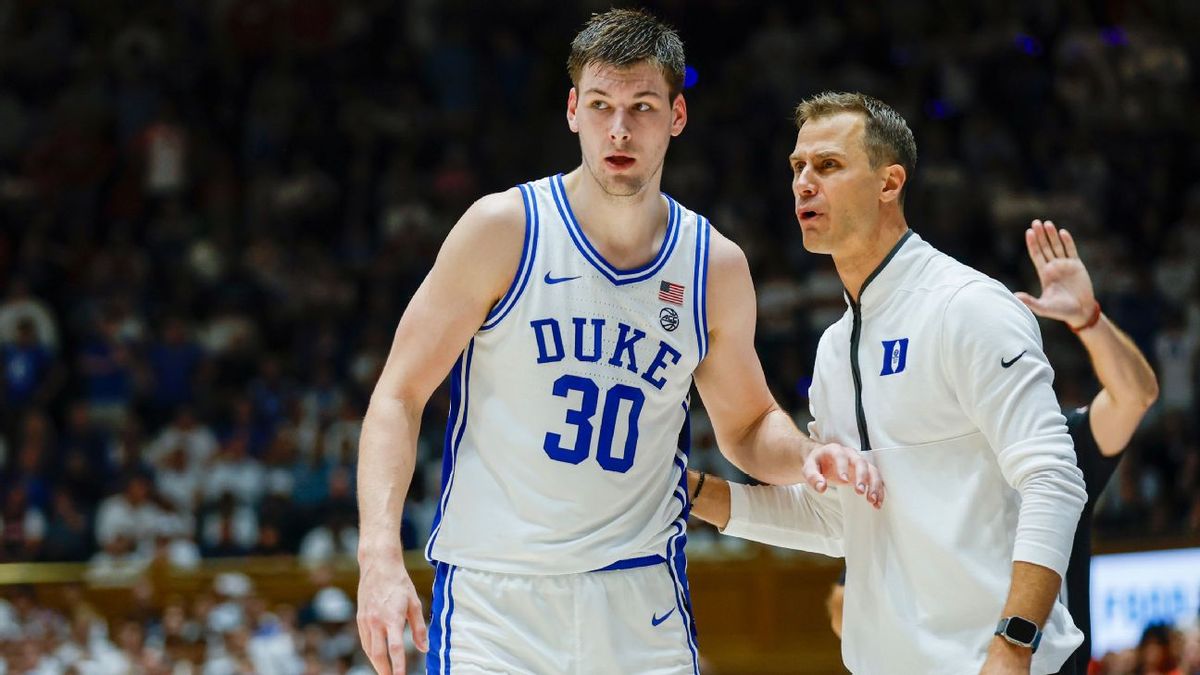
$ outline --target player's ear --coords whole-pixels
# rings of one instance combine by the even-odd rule
[[[572,132],[577,133],[579,132],[576,116],[578,101],[578,96],[576,88],[572,87],[568,94],[566,115],[569,128]]]
[[[687,109],[686,102],[682,93],[677,95],[672,103],[672,111],[673,115],[671,129],[671,136],[678,136],[683,130],[686,125],[687,119]]]

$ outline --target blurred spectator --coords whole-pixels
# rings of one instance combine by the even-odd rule
[[[134,394],[133,387],[134,355],[133,346],[120,336],[120,327],[118,317],[111,313],[105,313],[96,320],[93,326],[92,333],[84,343],[79,354],[80,370],[84,378],[84,386],[93,421],[107,428],[116,428],[124,421]]]
[[[84,509],[78,504],[70,491],[64,487],[54,491],[41,554],[42,559],[53,561],[83,561],[87,559],[92,547],[92,536],[91,525]]]
[[[238,503],[231,492],[224,492],[203,518],[201,528],[200,546],[204,556],[219,557],[243,556],[248,554],[258,542],[259,530],[257,515],[251,507]]]
[[[356,512],[343,506],[339,508],[328,508],[324,510],[322,523],[309,531],[300,543],[299,558],[302,564],[311,567],[332,563],[337,558],[353,559],[357,555],[358,539],[358,530],[356,526]]]
[[[105,491],[105,482],[111,478],[116,467],[110,456],[108,444],[110,440],[104,429],[94,424],[91,419],[88,404],[83,401],[74,401],[68,404],[64,423],[58,438],[58,456],[62,458],[66,471],[60,480],[70,483],[76,497],[85,500],[90,511]]]
[[[63,374],[57,363],[55,355],[47,346],[37,341],[36,330],[32,319],[22,318],[17,326],[15,341],[0,343],[0,365],[4,369],[0,375],[4,384],[2,392],[4,407],[11,413],[17,413],[31,405],[43,406],[50,402],[60,386]]]
[[[1134,675],[1188,675],[1179,669],[1179,640],[1168,625],[1155,623],[1146,627],[1137,648]]]
[[[17,343],[19,336],[19,328],[22,322],[27,320],[34,326],[37,342],[51,351],[56,351],[59,344],[58,330],[51,307],[43,300],[33,296],[27,281],[19,277],[10,280],[8,294],[0,305],[0,343]]]
[[[204,376],[204,354],[202,348],[189,336],[187,325],[181,317],[171,317],[166,321],[160,338],[150,344],[147,358],[152,380],[150,388],[150,406],[159,421],[165,421],[167,415],[182,406],[195,404]]]
[[[1157,338],[1154,351],[1162,381],[1162,404],[1164,411],[1169,414],[1182,414],[1190,416],[1196,405],[1195,391],[1197,380],[1197,357],[1200,350],[1200,336],[1188,331],[1180,312],[1174,311],[1167,314],[1163,332]]]
[[[6,562],[33,561],[38,558],[46,533],[47,525],[45,516],[41,510],[29,504],[24,487],[17,485],[10,488],[4,495],[3,507],[0,511],[0,544],[3,548],[2,558]]]
[[[257,505],[266,490],[265,482],[266,474],[261,463],[247,454],[247,440],[243,434],[230,438],[220,450],[205,472],[203,483],[206,501],[212,501],[220,498],[227,494],[235,498],[240,504],[252,506]]]
[[[197,508],[201,490],[201,479],[206,474],[200,466],[189,463],[185,448],[181,445],[176,445],[164,457],[160,457],[154,475],[155,487],[158,493],[178,510],[185,513],[194,513]]]
[[[95,526],[97,543],[104,548],[120,539],[128,540],[140,548],[143,555],[149,555],[155,538],[163,529],[167,514],[153,499],[152,485],[148,476],[140,473],[135,473],[125,477],[122,491],[107,498],[99,506]]]
[[[199,469],[206,466],[216,456],[219,446],[216,436],[211,429],[197,420],[194,410],[190,407],[184,406],[178,409],[172,422],[162,429],[146,449],[146,460],[153,463],[159,463],[177,449],[184,452],[187,466],[192,469]]]

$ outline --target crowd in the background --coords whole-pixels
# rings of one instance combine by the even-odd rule
[[[368,675],[373,672],[362,653],[354,619],[354,601],[322,573],[313,574],[310,597],[302,604],[270,603],[258,593],[249,577],[240,573],[220,573],[211,586],[190,598],[173,595],[161,598],[151,584],[142,584],[133,596],[133,607],[117,618],[89,603],[77,587],[68,588],[58,609],[52,609],[40,600],[32,587],[14,587],[0,597],[0,673],[43,675],[83,674],[100,675]],[[411,666],[418,666],[422,656],[409,644]]]
[[[246,575],[226,572],[215,577],[212,587],[189,598],[162,594],[145,582],[134,589],[132,605],[124,614],[102,613],[86,600],[78,587],[68,588],[55,609],[40,601],[32,587],[12,587],[0,594],[0,675],[21,673],[36,675],[128,675],[365,675],[373,672],[363,655],[354,619],[354,603],[344,591],[330,583],[325,569],[314,571],[308,600],[298,605],[267,602]],[[1200,672],[1200,625],[1172,627],[1157,623],[1148,625],[1136,647],[1105,655],[1095,672],[1105,675],[1195,675]],[[406,635],[407,672],[423,672],[424,657]],[[705,675],[721,675],[711,664],[706,664]]]
[[[207,556],[298,554],[314,564],[355,549],[355,457],[361,420],[397,320],[457,216],[479,195],[578,165],[578,145],[564,123],[566,39],[600,3],[328,0],[118,1],[97,3],[50,0],[0,5],[0,560],[89,560],[101,568],[138,564],[160,553],[183,566]],[[846,307],[830,261],[803,252],[793,214],[786,157],[795,139],[789,110],[802,97],[827,88],[870,92],[899,108],[914,129],[921,156],[905,202],[909,222],[927,241],[1017,288],[1034,289],[1021,233],[1031,218],[1050,218],[1075,233],[1106,313],[1132,336],[1157,369],[1162,392],[1096,513],[1102,536],[1200,533],[1199,355],[1200,338],[1200,89],[1197,85],[1200,7],[1187,3],[960,2],[818,4],[661,1],[649,4],[684,36],[696,82],[687,92],[690,123],[669,153],[663,187],[741,245],[751,262],[759,301],[758,346],[775,395],[803,421],[816,338]],[[407,547],[419,547],[428,533],[439,491],[445,395],[427,405],[403,535]],[[1063,406],[1085,403],[1096,391],[1085,356],[1065,327],[1046,324],[1043,332]],[[725,473],[700,409],[693,462]]]

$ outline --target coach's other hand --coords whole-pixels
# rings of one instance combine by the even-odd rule
[[[404,675],[406,668],[406,653],[403,633],[406,620],[411,629],[414,645],[422,652],[428,652],[428,639],[421,601],[404,565],[402,550],[397,548],[367,556],[360,551],[360,579],[358,589],[357,624],[363,649],[377,674]]]
[[[866,496],[867,500],[877,509],[881,507],[884,497],[884,484],[877,468],[860,451],[838,444],[816,445],[807,456],[804,466],[804,473],[807,483],[817,492],[822,493],[826,490],[829,483],[851,485],[858,494]]]

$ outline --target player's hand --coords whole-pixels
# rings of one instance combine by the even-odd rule
[[[1071,326],[1079,326],[1087,323],[1096,305],[1093,287],[1089,274],[1079,257],[1073,237],[1064,229],[1059,231],[1051,221],[1034,220],[1024,234],[1028,252],[1037,272],[1042,289],[1041,297],[1035,298],[1025,292],[1017,292],[1016,296],[1037,315],[1066,322]]]
[[[404,565],[402,553],[398,549],[373,555],[360,554],[360,579],[358,587],[357,625],[362,646],[376,672],[386,675],[404,675],[406,666],[406,656],[403,632],[407,621],[417,649],[425,653],[428,649],[428,639],[421,601]]]
[[[883,503],[885,489],[883,481],[877,468],[860,451],[837,444],[826,444],[814,447],[807,457],[803,468],[806,481],[815,490],[820,493],[825,492],[829,483],[851,485],[858,494],[863,495],[877,510]]]

